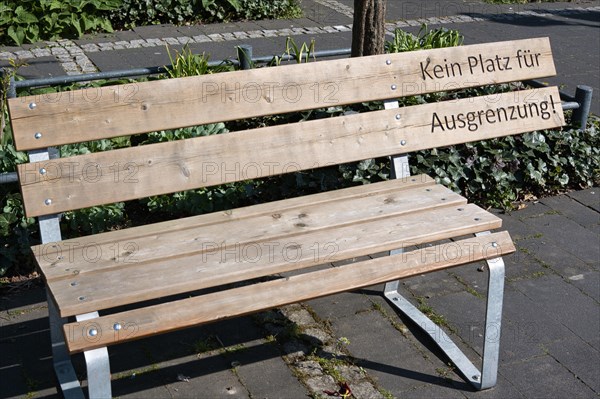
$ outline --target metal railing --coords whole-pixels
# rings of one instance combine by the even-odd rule
[[[17,97],[17,89],[63,85],[73,83],[154,75],[167,72],[168,67],[148,67],[75,75],[70,75],[17,81],[11,76],[7,90],[7,98]],[[590,112],[592,100],[593,90],[590,86],[578,85],[574,97],[560,90],[563,110],[573,110],[572,120],[575,125],[585,129]],[[283,62],[293,60],[294,56],[289,54],[257,57],[253,57],[253,47],[249,45],[239,45],[237,49],[237,59],[228,59],[208,62],[208,66],[217,66],[226,63],[237,65],[243,70],[251,69],[257,64],[269,63],[277,57]],[[311,58],[349,57],[351,53],[351,48],[318,51],[311,54]],[[17,172],[0,173],[0,184],[4,184],[18,182]],[[547,87],[544,83],[534,80],[529,80],[522,83],[535,88]],[[0,73],[4,74],[6,72],[0,69]]]

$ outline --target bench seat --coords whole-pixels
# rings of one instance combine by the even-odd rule
[[[492,230],[501,227],[501,218],[467,202],[465,198],[438,184],[425,174],[399,179],[193,217],[47,244],[33,248],[51,293],[62,317],[78,315],[209,288],[307,268],[331,262]],[[389,273],[403,270],[393,266],[401,260],[389,259],[382,275],[368,279],[363,272],[346,276],[344,285],[358,287],[386,281]],[[156,333],[183,327],[181,322],[160,322],[161,317],[149,309],[136,311],[136,329],[141,325],[138,319],[151,320]],[[202,300],[202,321],[213,321],[223,317],[222,301]],[[331,293],[321,287],[309,295],[294,289],[294,300],[283,300],[288,303]],[[215,295],[254,298],[256,288],[246,288]],[[96,346],[96,342],[69,340],[67,344],[72,352]],[[438,263],[427,260],[419,264],[419,273],[439,269]],[[502,247],[502,254],[511,252],[512,245],[506,233],[506,247]],[[252,299],[251,304],[259,310],[266,307],[260,300]],[[128,316],[120,315],[128,324],[133,325]],[[237,309],[235,314],[227,313],[228,317],[246,312]],[[323,275],[318,280],[326,281],[332,277]],[[170,308],[164,314],[170,318],[173,312]],[[103,323],[101,319],[94,319],[93,323]],[[74,326],[66,325],[66,332]],[[157,317],[148,317],[146,311]],[[315,289],[314,283],[306,288]],[[316,280],[314,275],[306,281]]]

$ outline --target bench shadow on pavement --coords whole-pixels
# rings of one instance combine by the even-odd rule
[[[180,378],[188,378],[193,385],[201,386],[203,378],[217,373],[228,372],[233,368],[232,363],[238,360],[243,364],[259,363],[275,357],[284,355],[281,343],[274,345],[264,340],[266,333],[256,322],[252,315],[231,319],[195,328],[170,333],[135,342],[129,345],[116,345],[109,349],[112,366],[114,396],[121,396],[164,387],[170,384],[183,383]],[[2,397],[20,397],[33,395],[37,398],[58,398],[49,343],[49,329],[44,289],[39,287],[2,297],[2,324],[0,328],[0,380],[12,382],[2,385]],[[361,358],[348,359],[361,367],[433,385],[448,386],[465,391],[473,391],[472,387],[465,382],[446,381],[437,376]],[[448,362],[447,358],[417,327],[404,320],[415,338],[442,360]],[[243,345],[243,350],[234,354],[221,348],[197,355],[198,343],[215,337],[219,346],[232,347]],[[85,366],[82,353],[73,357],[74,367],[79,377],[85,381]],[[380,293],[367,289],[354,291],[360,295],[380,295]],[[331,358],[334,355],[321,350],[318,355]],[[323,343],[316,342],[317,350]]]

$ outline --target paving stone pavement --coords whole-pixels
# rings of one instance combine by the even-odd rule
[[[600,397],[600,189],[596,188],[543,199],[511,214],[499,214],[519,249],[506,259],[506,286],[498,387],[476,393],[414,325],[396,313],[381,296],[381,286],[315,300],[302,304],[156,337],[110,349],[114,396],[122,398],[286,398],[325,397],[323,390],[335,389],[333,374],[343,375],[349,382],[356,398],[560,398],[567,397],[596,398]],[[305,17],[297,20],[244,22],[190,27],[154,26],[105,35],[0,49],[0,59],[17,58],[29,63],[18,72],[29,78],[164,65],[168,62],[165,44],[179,50],[187,42],[194,51],[210,53],[213,60],[233,57],[236,44],[252,43],[256,56],[282,54],[287,35],[302,43],[314,37],[318,50],[350,47],[353,0],[303,0]],[[416,33],[422,23],[461,30],[469,43],[550,35],[559,75],[551,82],[563,85],[571,93],[577,84],[588,84],[596,90],[592,111],[600,115],[600,34],[600,1],[494,6],[468,0],[405,2],[389,0],[388,5],[388,30],[399,27]],[[59,398],[52,369],[44,288],[34,287],[27,290],[1,293],[0,311],[0,398]],[[471,265],[403,280],[400,289],[409,299],[444,316],[447,331],[472,361],[480,361],[487,275]],[[76,370],[85,382],[82,356],[75,356]]]

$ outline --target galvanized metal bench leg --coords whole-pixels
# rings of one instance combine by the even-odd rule
[[[66,323],[66,319],[62,319],[59,314],[55,304],[48,291],[47,293],[51,340],[54,369],[62,392],[65,399],[84,399],[84,395],[67,350],[62,329],[62,326]]]
[[[386,284],[383,295],[399,310],[430,336],[472,385],[479,390],[490,388],[496,385],[498,366],[502,310],[504,286],[504,263],[501,257],[487,260],[489,272],[488,277],[488,289],[484,337],[482,369],[481,373],[440,327],[435,324],[405,298],[398,293],[398,281]],[[490,234],[486,232],[478,235]]]
[[[110,364],[107,347],[103,347],[84,352],[87,370],[88,390],[90,399],[112,399],[111,386]],[[81,322],[99,317],[98,311],[76,316],[77,321]],[[88,334],[92,337],[103,332],[94,329],[93,324],[90,324],[89,327],[85,326],[81,328],[90,328]]]
[[[47,297],[54,368],[63,394],[66,399],[76,399],[85,398],[67,350],[62,329],[67,320],[61,318],[56,305],[49,291],[47,289]],[[111,392],[109,360],[106,347],[84,352],[87,367],[88,381],[88,390],[90,399],[108,399],[112,398]],[[47,215],[38,218],[42,244],[51,244],[62,240],[58,215]],[[58,158],[58,152],[50,147],[45,149],[33,150],[28,153],[30,162],[38,162]],[[76,316],[78,321],[88,320],[99,316],[97,312]]]

